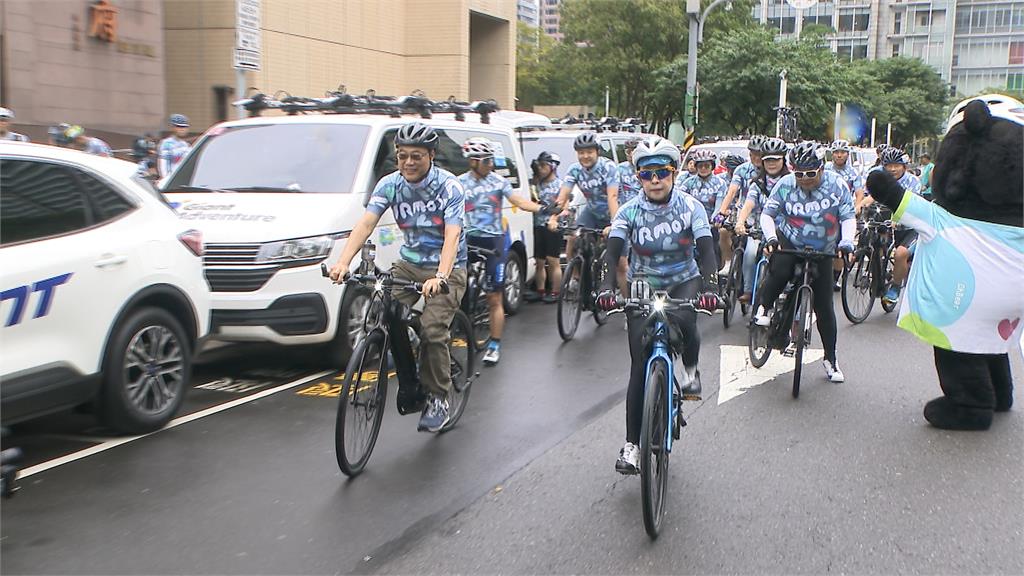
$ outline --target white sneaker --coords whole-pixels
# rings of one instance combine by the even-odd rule
[[[759,306],[756,311],[754,315],[754,322],[756,325],[766,327],[770,325],[770,318],[767,314],[763,306]]]
[[[638,474],[639,470],[639,449],[637,445],[627,442],[620,451],[615,467],[616,471],[621,474],[628,475]]]
[[[834,383],[843,383],[845,380],[844,376],[839,367],[837,362],[833,363],[827,360],[823,360],[822,364],[825,369],[827,378]]]

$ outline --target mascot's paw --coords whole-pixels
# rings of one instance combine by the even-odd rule
[[[904,190],[897,180],[884,170],[876,170],[868,175],[866,183],[867,189],[871,196],[892,210],[896,209],[902,200]]]
[[[948,398],[944,396],[929,401],[924,408],[924,417],[934,427],[947,430],[988,430],[993,418],[993,409],[968,407],[956,404]]]

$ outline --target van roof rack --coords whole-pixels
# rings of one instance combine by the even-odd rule
[[[570,130],[590,130],[600,132],[641,132],[646,130],[647,126],[641,119],[632,117],[624,119],[610,116],[598,117],[591,113],[584,117],[577,117],[568,114],[560,119],[552,118],[552,126],[523,127],[518,131],[547,131]]]
[[[467,113],[479,114],[482,123],[489,123],[491,114],[500,110],[495,100],[469,102],[457,101],[453,95],[444,101],[433,101],[420,92],[405,96],[379,96],[371,89],[364,95],[354,95],[346,93],[342,87],[339,91],[328,91],[324,97],[316,98],[293,96],[284,92],[278,92],[272,96],[262,93],[257,93],[245,98],[233,102],[233,106],[240,107],[248,111],[250,117],[256,117],[266,110],[279,110],[291,115],[314,113],[337,114],[374,114],[385,115],[397,118],[408,115],[417,115],[425,119],[431,118],[433,114],[454,114],[457,121],[464,121]]]

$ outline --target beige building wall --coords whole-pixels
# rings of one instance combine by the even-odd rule
[[[118,11],[116,41],[110,42],[89,36],[92,0],[0,0],[0,30],[4,41],[0,94],[3,106],[15,109],[17,129],[24,127],[34,140],[45,140],[46,127],[61,122],[81,125],[95,134],[115,133],[134,134],[158,130],[165,125],[165,77],[163,31],[163,5],[160,0],[118,0],[112,3]]]
[[[318,96],[343,84],[347,92],[361,94],[372,88],[379,94],[399,95],[421,90],[433,99],[444,99],[452,95],[460,99],[494,98],[504,108],[514,108],[516,2],[499,0],[262,0],[262,70],[247,73],[247,86],[271,94],[281,89],[293,95]],[[235,0],[164,0],[166,15],[168,109],[189,115],[199,130],[219,120],[214,86],[235,87],[233,61]]]

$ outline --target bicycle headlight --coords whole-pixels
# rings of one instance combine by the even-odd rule
[[[318,259],[326,258],[330,251],[335,237],[334,235],[319,236],[266,243],[262,245],[257,255],[257,260],[264,262],[275,262]]]

